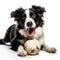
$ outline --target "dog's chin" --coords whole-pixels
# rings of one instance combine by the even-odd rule
[[[30,37],[34,37],[35,33],[35,28],[29,28],[27,29],[28,33],[29,38]]]

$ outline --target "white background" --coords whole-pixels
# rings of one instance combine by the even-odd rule
[[[60,8],[59,4],[60,6],[60,1],[58,0],[0,0],[0,38],[3,38],[8,27],[14,23],[15,23],[13,18],[12,20],[10,17],[11,10],[12,11],[16,10],[15,9],[20,7],[27,8],[31,7],[31,5],[37,5],[45,7],[46,11],[46,13],[44,15],[44,19],[45,23],[44,28],[45,36],[45,40],[46,44],[52,47],[52,46],[55,47],[56,47],[57,51],[57,53],[55,54],[50,54],[46,52],[42,51],[40,51],[39,55],[34,56],[30,56],[22,57],[17,56],[17,53],[13,51],[10,50],[8,46],[0,45],[0,60],[14,60],[12,59],[17,60],[29,60],[27,59],[32,60],[30,59],[34,60],[32,59],[37,60],[60,60]]]

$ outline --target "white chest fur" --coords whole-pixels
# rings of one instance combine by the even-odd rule
[[[41,45],[44,44],[44,39],[45,41],[44,36],[43,28],[42,27],[38,27],[37,29],[36,27],[35,33],[35,37],[34,35],[33,39],[37,39],[40,43]],[[19,33],[22,33],[20,34],[26,37],[28,37],[28,32],[25,30],[19,30]],[[19,43],[20,41],[23,45],[26,41],[27,40],[19,40]]]
[[[43,28],[40,27],[36,28],[35,33],[35,34],[34,38],[38,39],[42,36],[43,32]]]
[[[43,28],[39,27],[35,30],[35,34],[34,38],[38,40],[42,46],[45,42],[44,35]]]

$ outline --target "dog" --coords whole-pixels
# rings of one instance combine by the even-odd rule
[[[16,20],[17,24],[14,24],[12,25],[8,28],[6,33],[4,39],[0,39],[0,44],[6,44],[8,42],[12,43],[11,44],[11,49],[15,51],[18,51],[18,53],[20,56],[24,56],[28,53],[27,52],[24,48],[24,45],[27,40],[32,39],[37,39],[39,42],[41,46],[41,49],[47,52],[51,53],[55,53],[56,52],[56,48],[52,47],[50,47],[45,44],[44,33],[43,29],[44,21],[42,17],[45,17],[43,16],[46,11],[44,7],[33,5],[32,6],[32,7],[28,9],[24,9],[21,7],[17,9],[16,10],[11,12],[11,18],[15,18],[14,19],[15,22]]]

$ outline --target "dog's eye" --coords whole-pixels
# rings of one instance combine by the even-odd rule
[[[21,25],[25,24],[24,23],[24,20],[23,20],[18,23]]]
[[[35,15],[32,15],[32,18],[35,19]]]
[[[30,14],[30,18],[31,16],[34,20],[35,17],[35,14],[31,12]]]

